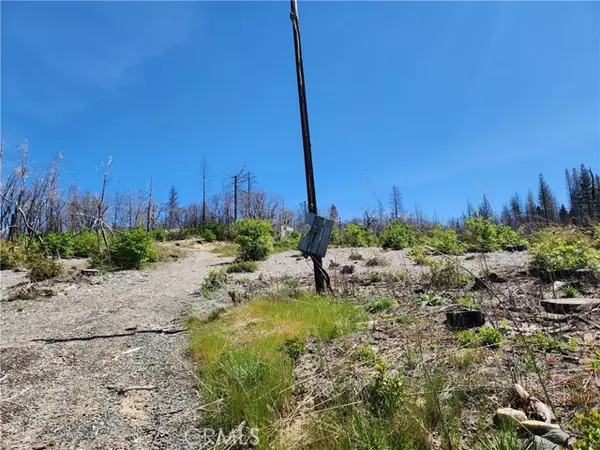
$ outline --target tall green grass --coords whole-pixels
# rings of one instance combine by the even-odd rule
[[[266,298],[252,301],[244,306],[230,310],[211,323],[200,325],[193,331],[191,338],[192,353],[200,362],[200,383],[204,396],[204,417],[209,426],[232,430],[244,420],[251,427],[258,427],[262,448],[268,448],[269,434],[277,418],[286,411],[291,398],[293,383],[293,361],[285,350],[285,343],[291,340],[305,340],[311,337],[318,340],[327,341],[356,330],[364,317],[364,313],[350,304],[327,297],[306,294],[302,294],[295,299]]]

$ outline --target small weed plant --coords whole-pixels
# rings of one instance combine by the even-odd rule
[[[366,310],[371,313],[375,313],[391,309],[395,304],[395,300],[388,298],[379,299],[373,300],[366,305]]]

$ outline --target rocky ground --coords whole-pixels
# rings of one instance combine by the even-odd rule
[[[219,268],[233,259],[216,257],[204,245],[179,245],[186,256],[174,261],[157,264],[143,271],[124,271],[96,277],[72,275],[48,284],[58,295],[32,300],[10,300],[10,296],[26,279],[24,273],[2,272],[0,368],[0,416],[1,448],[12,449],[50,448],[71,449],[175,449],[198,448],[197,440],[201,401],[195,388],[195,369],[186,354],[187,345],[183,322],[191,314],[202,316],[229,304],[227,290],[248,291],[289,285],[286,280],[300,280],[299,286],[311,286],[312,265],[295,251],[273,255],[255,274],[234,274],[232,283],[208,300],[197,293],[207,271]],[[415,307],[414,298],[425,289],[415,282],[428,269],[409,260],[405,251],[384,252],[379,249],[359,249],[363,261],[350,260],[351,249],[330,249],[323,265],[330,270],[334,289],[356,296],[387,293],[399,299],[396,315],[403,311],[418,316],[436,317],[434,321],[419,331],[424,341],[434,339],[443,327],[443,311],[457,294],[449,291],[440,307],[430,309]],[[498,296],[481,294],[480,298],[494,324],[517,316],[508,326],[541,329],[547,317],[539,309],[539,299],[553,295],[552,284],[541,288],[524,272],[529,258],[526,252],[510,253],[498,252],[484,257],[460,256],[458,262],[475,275],[496,271],[503,281],[493,285]],[[415,336],[413,328],[392,324],[380,326],[339,345],[341,355],[359,343],[368,343],[393,362],[402,360],[403,349]],[[579,343],[586,348],[598,343],[598,330],[573,328]],[[365,282],[373,273],[404,274],[412,281]],[[369,267],[365,261],[375,256],[383,256],[385,265]],[[339,273],[344,265],[355,265],[354,273],[348,276]],[[90,338],[94,339],[53,342],[38,341],[44,339]],[[77,272],[83,262],[68,261],[66,266]],[[456,338],[443,334],[440,346]],[[510,372],[511,360],[506,360],[506,373]],[[489,354],[489,366],[496,364]],[[125,336],[101,337],[116,334]]]

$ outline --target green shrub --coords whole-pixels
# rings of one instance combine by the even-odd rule
[[[235,241],[239,246],[238,259],[244,261],[257,261],[266,259],[273,251],[273,239],[272,235],[273,229],[271,223],[267,221],[259,219],[244,219],[235,223],[234,230],[236,236]]]
[[[208,272],[203,281],[201,287],[202,292],[207,293],[213,292],[219,289],[226,284],[227,280],[227,273],[222,270],[212,270]]]
[[[500,250],[501,244],[498,238],[498,227],[493,223],[492,219],[479,216],[466,218],[464,222],[464,231],[462,238],[469,251],[480,252],[492,252]]]
[[[277,252],[290,251],[297,250],[300,240],[300,234],[295,231],[288,237],[283,238],[279,239],[276,239],[274,245],[274,251]]]
[[[502,249],[505,249],[511,247],[525,247],[527,244],[527,242],[522,235],[522,233],[513,229],[509,226],[505,225],[498,225],[496,228],[496,233],[498,242]]]
[[[460,255],[464,250],[463,246],[459,242],[457,232],[452,228],[443,228],[439,224],[427,231],[426,236],[422,239],[423,243],[441,253],[451,255]]]
[[[407,224],[396,221],[394,221],[387,225],[380,237],[381,246],[385,249],[399,250],[414,245],[418,235],[418,231],[413,227]]]
[[[307,352],[306,345],[297,337],[286,339],[281,345],[279,349],[288,355],[293,362],[297,361],[301,355]]]
[[[378,273],[374,273],[368,278],[370,284],[380,282],[384,280],[384,276],[383,275]]]
[[[376,366],[377,374],[369,384],[366,389],[366,399],[371,411],[375,416],[384,417],[392,417],[406,397],[406,392],[401,374],[391,374],[388,372],[385,364],[379,364]]]
[[[42,248],[44,252],[53,257],[60,258],[69,258],[73,256],[73,234],[69,232],[59,233],[50,233],[43,237],[43,241]]]
[[[476,333],[469,330],[465,330],[458,333],[458,340],[461,347],[469,348],[478,346],[478,339]]]
[[[564,293],[565,294],[563,294],[565,298],[574,298],[579,296],[580,294],[580,292],[574,287],[570,286],[566,288],[565,287]]]
[[[203,225],[203,231],[210,230],[214,235],[217,241],[225,241],[234,239],[233,238],[232,230],[225,225],[218,222],[211,222]]]
[[[390,309],[395,305],[395,300],[387,298],[379,299],[369,302],[366,306],[366,310],[371,313],[374,313]]]
[[[423,281],[428,282],[431,286],[442,289],[448,289],[464,287],[469,283],[470,279],[465,274],[458,264],[453,261],[444,259],[439,261],[431,261],[429,273],[424,274]]]
[[[341,238],[341,242],[344,246],[353,247],[368,247],[376,245],[377,240],[370,230],[367,229],[363,226],[355,224],[349,224],[344,227]]]
[[[596,271],[600,271],[600,251],[592,247],[590,237],[580,230],[571,227],[563,228],[550,227],[534,233],[530,239],[531,248],[530,251],[533,256],[531,263],[530,268],[548,272],[564,271],[588,268]]]
[[[575,418],[575,425],[580,437],[578,441],[574,445],[574,450],[592,450],[600,448],[600,411],[597,409],[593,409],[587,414],[576,413]]]
[[[149,263],[157,261],[157,254],[153,245],[154,241],[153,237],[139,226],[133,229],[120,232],[115,237],[109,248],[111,261],[118,269],[139,269]]]
[[[227,273],[248,273],[255,272],[259,267],[257,262],[253,261],[237,261],[229,265],[225,269]]]
[[[411,248],[407,254],[407,257],[419,265],[427,265],[431,264],[432,260],[428,255],[424,246],[419,245],[415,247]]]
[[[95,252],[97,252],[98,246],[98,236],[93,232],[84,230],[79,233],[73,235],[72,242],[73,256],[85,258],[90,256]]]
[[[22,247],[11,243],[4,242],[0,242],[0,270],[8,270],[20,268],[25,266],[25,256],[24,251]]]
[[[478,334],[480,341],[481,345],[492,348],[497,348],[501,346],[502,340],[502,335],[500,331],[491,327],[485,326],[480,328]]]
[[[167,240],[168,234],[169,234],[166,229],[162,228],[159,228],[152,231],[152,234],[155,240],[159,242],[163,242]]]
[[[434,294],[421,294],[419,298],[420,301],[422,306],[437,306],[441,304],[442,300],[443,299],[439,296]]]
[[[201,236],[204,241],[208,243],[214,242],[217,238],[214,232],[209,228],[205,228],[202,232]]]
[[[379,361],[379,359],[374,351],[370,346],[366,344],[362,344],[354,349],[351,354],[352,359],[365,363],[368,366],[375,366]]]
[[[26,265],[29,270],[28,276],[32,282],[37,282],[42,281],[56,277],[62,273],[62,266],[55,261],[40,254],[29,255],[26,261]]]

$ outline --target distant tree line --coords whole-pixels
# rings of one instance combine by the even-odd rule
[[[24,235],[33,237],[56,231],[105,230],[131,229],[137,224],[149,231],[155,229],[202,228],[206,223],[217,222],[229,226],[241,218],[256,218],[268,220],[275,224],[301,226],[307,209],[304,201],[294,210],[287,208],[283,198],[260,189],[252,172],[244,168],[223,176],[221,188],[216,192],[211,191],[212,179],[207,161],[204,157],[198,169],[198,201],[181,206],[176,186],[171,187],[167,201],[160,202],[154,188],[154,180],[151,176],[145,189],[109,192],[111,158],[96,167],[99,174],[98,193],[82,190],[75,184],[65,187],[60,184],[61,163],[62,157],[60,153],[43,169],[37,168],[31,163],[28,143],[24,140],[17,148],[14,163],[7,169],[4,142],[0,147],[0,237],[10,239]],[[476,207],[468,200],[466,210],[461,217],[451,219],[447,225],[456,228],[462,228],[465,218],[482,216],[515,228],[530,224],[572,224],[584,226],[600,223],[600,176],[582,164],[579,168],[565,170],[567,204],[558,204],[556,197],[541,173],[536,192],[529,190],[523,199],[517,192],[496,212],[486,194]],[[335,205],[319,210],[341,226],[346,223],[357,223],[379,235],[390,221],[400,221],[423,228],[438,222],[435,217],[429,220],[417,207],[413,213],[404,210],[401,189],[397,186],[392,186],[387,207],[378,197],[376,206],[364,208],[362,217],[343,221]]]

